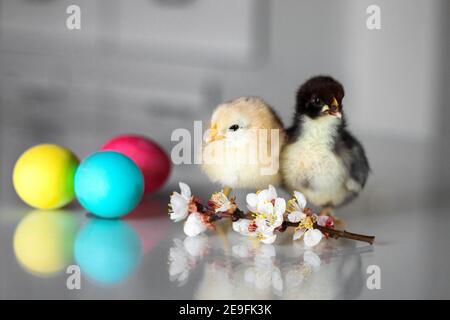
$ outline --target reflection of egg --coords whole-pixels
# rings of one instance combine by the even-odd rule
[[[125,217],[125,221],[130,224],[137,233],[140,239],[143,254],[145,255],[161,242],[161,240],[165,237],[170,226],[171,226],[170,221],[167,217],[167,205],[161,199],[149,198],[144,198],[138,206],[129,214]]]
[[[50,275],[62,270],[71,262],[72,256],[73,243],[76,231],[76,220],[72,214],[62,211],[47,211],[35,210],[26,215],[20,222],[15,231],[13,243],[14,251],[17,259],[24,268],[32,273],[39,275]]]
[[[79,232],[76,238],[74,251],[75,255],[75,259],[82,271],[92,279],[103,284],[113,284],[122,280],[134,271],[139,261],[141,249],[141,245],[137,234],[131,226],[124,222],[119,220],[107,220],[92,218]]]

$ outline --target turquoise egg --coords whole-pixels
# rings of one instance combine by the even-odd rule
[[[95,215],[104,218],[117,218],[125,215],[130,212],[137,206],[141,199],[144,191],[144,181],[142,173],[135,163],[125,155],[111,151],[100,151],[89,156],[81,162],[75,174],[74,187],[76,196],[81,205],[88,211]]]
[[[87,275],[89,279],[93,280],[99,284],[110,285],[116,284],[122,281],[131,275],[136,268],[139,262],[141,254],[141,244],[138,236],[134,229],[127,223],[121,220],[110,220],[94,218],[90,221],[80,230],[75,239],[74,251],[75,261],[79,266],[83,274]]]

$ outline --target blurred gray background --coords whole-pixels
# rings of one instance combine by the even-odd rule
[[[225,1],[190,0],[82,1],[32,0],[1,0],[0,5],[0,202],[19,203],[10,183],[13,163],[25,149],[34,144],[48,142],[63,144],[73,150],[82,158],[95,150],[107,139],[117,134],[131,132],[146,134],[158,142],[169,152],[175,143],[169,140],[173,129],[182,127],[193,131],[193,120],[208,120],[217,103],[243,95],[260,95],[279,112],[286,125],[290,125],[295,91],[302,82],[315,74],[329,74],[340,80],[346,88],[344,107],[352,130],[366,147],[373,170],[366,193],[347,210],[379,210],[383,208],[407,208],[430,203],[434,205],[445,201],[450,179],[448,167],[449,109],[449,32],[450,1],[403,0],[389,1],[324,1],[229,0]],[[181,179],[194,185],[208,183],[196,165],[174,167],[170,185]],[[71,3],[81,6],[81,30],[67,30],[66,25],[66,9]],[[381,6],[381,30],[368,30],[366,9],[371,3]]]

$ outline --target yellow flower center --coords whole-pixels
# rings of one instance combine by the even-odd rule
[[[294,199],[290,199],[289,201],[288,199],[287,212],[291,212],[296,211],[296,203]]]
[[[303,219],[302,220],[299,225],[299,227],[301,227],[308,230],[313,229],[313,222],[311,218],[309,217],[307,217]]]
[[[217,192],[212,194],[211,200],[220,206],[221,206],[228,201],[228,199],[225,195],[225,194],[221,192]]]

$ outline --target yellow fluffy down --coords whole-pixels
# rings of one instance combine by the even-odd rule
[[[203,162],[202,167],[211,181],[219,183],[223,186],[235,188],[265,188],[269,184],[277,185],[281,183],[281,179],[279,167],[279,159],[280,151],[285,141],[285,135],[282,123],[270,107],[261,99],[253,97],[242,97],[227,103],[219,105],[212,115],[211,122],[217,129],[217,135],[222,138],[203,145]],[[235,131],[229,129],[235,124],[239,125],[239,129]]]

